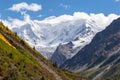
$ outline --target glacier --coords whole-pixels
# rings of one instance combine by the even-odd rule
[[[2,20],[4,24],[10,28],[11,30],[15,32],[26,41],[33,47],[37,50],[44,56],[48,59],[50,59],[52,55],[56,49],[59,44],[66,44],[71,41],[74,45],[73,48],[75,48],[81,46],[81,48],[88,44],[92,39],[95,35],[97,33],[103,30],[115,19],[119,17],[118,15],[112,14],[106,16],[103,14],[102,13],[98,14],[92,14],[94,13],[89,14],[82,12],[76,12],[72,15],[63,15],[56,17],[57,16],[53,16],[43,19],[45,20],[33,20],[29,18],[27,21],[24,18],[23,20],[17,19]],[[74,56],[76,54],[71,54],[70,57]]]

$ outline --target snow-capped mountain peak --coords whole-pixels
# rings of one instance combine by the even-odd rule
[[[113,19],[117,19],[115,18],[119,17],[113,14],[107,15],[109,16],[105,16],[102,14],[91,14],[89,15],[85,13],[81,12],[76,12],[72,15],[64,15],[57,17],[50,17],[40,21],[41,20],[30,20],[26,22],[21,20],[16,19],[12,19],[7,21],[5,20],[3,21],[5,24],[6,25],[15,32],[17,32],[19,36],[20,36],[25,40],[32,46],[33,46],[39,51],[46,57],[49,58],[55,50],[57,46],[61,43],[67,43],[71,41],[73,42],[74,46],[73,48],[77,47],[81,45],[82,46],[83,44],[83,46],[90,42],[94,35],[98,32],[104,29],[105,29],[105,27],[111,23]],[[19,22],[20,24],[20,25],[18,24]],[[84,42],[85,44],[82,43]]]

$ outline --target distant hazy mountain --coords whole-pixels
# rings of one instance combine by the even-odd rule
[[[67,69],[74,72],[80,73],[85,75],[86,73],[86,76],[93,80],[99,80],[103,79],[103,80],[108,78],[111,79],[120,79],[120,18],[117,18],[119,19],[113,21],[106,29],[96,34],[96,35],[93,39],[90,44],[87,45],[83,48],[72,58],[66,61],[61,67],[65,69]]]
[[[32,46],[36,48],[39,52],[47,58],[50,59],[55,50],[56,50],[57,46],[61,43],[62,44],[67,44],[70,42],[74,43],[73,44],[72,48],[74,52],[72,53],[67,53],[63,54],[66,58],[66,59],[70,58],[76,54],[77,50],[83,47],[90,42],[94,35],[98,32],[104,29],[105,29],[105,27],[111,23],[113,19],[117,19],[115,18],[119,17],[113,14],[107,15],[109,16],[105,16],[102,14],[91,14],[89,15],[85,13],[83,13],[77,12],[72,15],[74,16],[68,15],[64,15],[57,17],[51,17],[47,18],[44,20],[31,20],[27,19],[27,21],[25,20],[12,19],[7,21],[3,21],[6,25],[20,36]],[[55,53],[59,53],[57,52],[55,52]]]

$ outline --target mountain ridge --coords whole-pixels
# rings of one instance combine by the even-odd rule
[[[111,14],[107,16],[105,16],[105,15],[101,13],[102,14],[87,14],[83,12],[76,12],[72,15],[64,15],[56,17],[53,17],[47,18],[43,20],[33,20],[29,19],[29,21],[25,22],[27,21],[17,19],[13,19],[6,21],[3,20],[4,24],[8,26],[12,31],[17,32],[17,34],[23,38],[26,41],[33,47],[34,47],[40,52],[48,59],[50,59],[52,55],[56,49],[59,44],[62,43],[67,43],[73,40],[75,46],[73,47],[77,47],[81,45],[76,45],[78,44],[77,41],[75,43],[74,40],[79,36],[80,36],[79,34],[85,33],[87,29],[89,30],[89,28],[85,28],[87,27],[91,27],[91,31],[94,31],[96,33],[102,30],[108,25],[112,22],[112,20],[117,18],[119,16],[113,15],[115,14]],[[86,29],[82,32],[81,31],[82,29]],[[20,23],[20,25],[17,24]],[[78,41],[79,42],[82,40]],[[82,44],[85,45],[87,44]],[[90,37],[89,39],[91,39]],[[102,20],[104,21],[101,21]]]
[[[120,63],[119,65],[120,58],[120,18],[119,18],[115,20],[107,27],[106,28],[106,29],[96,34],[96,35],[93,39],[90,44],[87,45],[78,52],[73,58],[66,61],[61,67],[74,72],[79,73],[86,75],[88,75],[87,77],[94,80],[99,79],[104,79],[102,80],[111,78],[114,79],[120,79],[119,74],[120,76],[119,70],[120,72]]]
[[[45,79],[54,80],[70,80],[75,78],[79,80],[80,79],[77,75],[72,73],[73,76],[71,78],[67,77],[69,74],[69,72],[65,72],[61,70],[56,67],[52,67],[54,66],[39,53],[33,48],[30,47],[29,44],[28,44],[18,36],[6,27],[1,23],[0,24],[0,34],[6,38],[12,46],[11,46],[4,42],[4,40],[0,38],[0,65],[1,63],[0,70],[0,79],[9,79],[13,80],[26,79],[41,80]],[[11,47],[14,46],[15,48]]]

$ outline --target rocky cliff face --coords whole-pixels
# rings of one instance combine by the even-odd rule
[[[76,29],[76,31],[72,33],[78,33],[78,35],[74,37],[71,41],[63,43],[60,43],[60,45],[58,45],[57,49],[55,51],[52,56],[50,60],[54,63],[58,65],[56,66],[59,66],[65,62],[67,60],[71,58],[82,48],[86,45],[90,43],[92,39],[95,35],[96,33],[102,30],[102,29],[99,30],[98,28],[96,29],[92,27],[97,27],[96,24],[96,22],[92,20],[88,20],[90,21],[86,21],[80,28]],[[76,26],[78,26],[77,24]],[[71,32],[70,30],[69,32]]]
[[[120,18],[117,18],[119,19],[113,21],[106,29],[101,32],[100,32],[95,36],[90,44],[85,46],[84,48],[77,53],[77,55],[76,55],[71,59],[67,60],[61,67],[67,69],[71,71],[77,72],[81,72],[84,71],[84,73],[87,72],[93,71],[93,73],[89,74],[89,77],[92,77],[94,79],[98,79],[102,77],[107,78],[111,76],[112,77],[117,77],[115,76],[119,77],[120,73],[117,71],[120,71],[120,62],[119,64],[120,60]],[[94,75],[94,78],[93,77]]]
[[[64,63],[67,59],[69,59],[74,55],[76,55],[74,54],[78,52],[76,51],[80,48],[76,47],[78,48],[73,48],[74,46],[75,45],[71,42],[70,42],[66,44],[60,44],[57,48],[55,52],[53,54],[51,58],[51,60],[55,65],[56,63],[58,67],[59,66]]]

